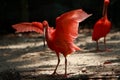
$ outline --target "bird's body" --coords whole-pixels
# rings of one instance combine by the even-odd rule
[[[101,37],[106,37],[106,35],[110,32],[111,26],[111,22],[105,17],[103,17],[97,21],[94,26],[94,31],[92,36],[92,40],[98,41]]]
[[[66,56],[71,53],[77,50],[80,50],[80,48],[76,46],[73,42],[73,40],[71,43],[71,38],[70,38],[68,33],[64,33],[66,34],[64,36],[60,30],[59,28],[59,34],[57,30],[58,29],[54,29],[48,26],[47,25],[46,32],[46,40],[49,48],[57,53],[57,54],[61,53],[65,56]],[[45,23],[49,23],[46,21],[44,21],[43,24]],[[68,35],[69,38],[67,38]]]
[[[105,50],[107,51],[106,44],[106,39],[105,39],[107,35],[110,31],[111,27],[111,23],[108,19],[107,14],[107,9],[109,2],[109,0],[104,0],[103,13],[103,17],[101,18],[95,23],[92,35],[92,40],[96,41],[97,43],[97,47],[96,51],[99,51],[98,42],[99,39],[103,37],[104,37]]]
[[[55,51],[56,54],[58,59],[58,62],[55,69],[53,73],[54,76],[56,73],[57,68],[60,62],[60,59],[59,54],[62,53],[64,55],[65,59],[65,74],[63,75],[67,76],[67,58],[66,58],[68,54],[70,54],[75,51],[78,50],[79,50],[81,49],[74,44],[74,40],[77,38],[78,32],[79,23],[81,22],[90,16],[92,15],[90,14],[88,14],[81,9],[76,9],[78,10],[73,10],[65,13],[56,18],[56,29],[54,29],[51,27],[49,27],[49,25],[47,21],[46,20],[41,23],[44,25],[42,25],[45,29],[45,38],[47,42],[48,47],[52,50]],[[15,27],[19,27],[21,26],[17,26]]]

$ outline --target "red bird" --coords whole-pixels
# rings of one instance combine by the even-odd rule
[[[55,29],[51,27],[49,27],[49,25],[47,21],[43,21],[42,25],[45,29],[45,36],[47,43],[48,47],[52,50],[55,51],[58,59],[58,62],[55,69],[53,73],[53,75],[56,75],[57,74],[56,71],[58,67],[60,62],[60,58],[59,54],[62,53],[65,58],[65,72],[64,76],[67,77],[67,57],[66,59],[67,55],[68,55],[77,50],[80,50],[80,48],[78,47],[73,43],[75,39],[76,39],[78,34],[78,30],[79,22],[81,22],[90,16],[92,15],[90,14],[88,14],[81,9],[76,9],[78,10],[74,10],[67,12],[56,18],[56,29]],[[14,26],[12,27],[19,31],[20,30],[16,27],[21,27],[19,26]],[[32,27],[31,29],[33,29]],[[35,29],[34,31],[36,31]]]
[[[102,37],[104,37],[104,39],[105,51],[109,51],[108,50],[106,46],[106,37],[107,35],[110,31],[111,27],[111,23],[108,19],[107,14],[107,10],[108,4],[111,2],[108,0],[104,0],[103,13],[103,17],[101,18],[95,23],[92,35],[92,40],[96,41],[97,45],[96,51],[100,51],[98,45],[98,40]]]
[[[12,25],[13,28],[17,30],[16,33],[23,32],[34,32],[32,31],[45,35],[44,32],[43,24],[39,22],[23,22],[16,24]],[[43,37],[44,47],[45,45],[45,37]]]

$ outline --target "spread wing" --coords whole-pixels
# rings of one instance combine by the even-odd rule
[[[41,33],[42,35],[43,31],[43,27],[42,23],[38,22],[30,22],[32,23],[28,22],[23,22],[21,23],[20,23],[12,25],[12,26],[16,31],[17,33],[22,32],[30,32],[35,31],[33,32]]]
[[[83,21],[87,18],[93,14],[88,14],[84,11],[81,9],[76,9],[78,10],[74,10],[67,12],[56,18],[56,34],[58,37],[56,38],[63,40],[63,39],[69,42],[69,41],[73,41],[76,37],[77,38],[78,33],[78,29],[79,23]]]

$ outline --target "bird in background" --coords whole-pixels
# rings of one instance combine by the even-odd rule
[[[40,34],[43,34],[43,43],[44,45],[43,46],[45,47],[45,39],[44,34],[45,36],[43,25],[41,22],[37,22],[35,21],[33,22],[23,22],[16,24],[12,25],[13,28],[16,29],[16,33],[30,32],[36,32]]]
[[[109,51],[111,50],[107,49],[106,44],[106,37],[107,35],[110,31],[111,27],[111,23],[108,19],[107,13],[107,9],[110,2],[109,0],[104,0],[103,10],[103,14],[102,18],[101,18],[95,23],[92,35],[92,40],[96,41],[97,47],[96,46],[96,51],[102,51],[99,49],[98,40],[103,37],[104,37],[104,41],[105,51]]]
[[[29,27],[30,26],[26,26],[22,25],[21,27],[21,23],[19,24],[12,25],[13,28],[17,30],[17,32],[36,31],[34,32],[43,33],[44,33],[43,29],[44,30],[45,28],[45,39],[46,39],[48,47],[56,53],[58,61],[53,73],[51,74],[53,75],[57,75],[57,72],[56,72],[60,62],[60,53],[63,54],[63,55],[65,59],[65,71],[64,76],[67,77],[67,55],[68,55],[78,50],[79,50],[81,49],[74,44],[74,40],[76,39],[78,35],[78,31],[79,23],[83,21],[92,15],[93,14],[88,14],[84,11],[81,9],[78,9],[70,11],[64,13],[58,17],[56,19],[56,24],[55,29],[49,26],[49,25],[48,21],[45,20],[41,23],[36,22],[41,25],[36,25],[36,26],[33,25]],[[42,30],[43,31],[43,32],[40,31]],[[37,29],[42,29],[40,30]],[[30,22],[29,24],[31,24]],[[34,28],[35,27],[35,30]]]

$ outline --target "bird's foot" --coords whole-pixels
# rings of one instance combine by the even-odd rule
[[[64,74],[63,77],[67,78],[68,76],[68,74]]]
[[[59,75],[57,72],[54,72],[50,75],[54,76]]]
[[[97,49],[92,52],[103,52],[103,50]]]
[[[75,74],[73,73],[63,74],[59,74],[56,72],[54,72],[50,75],[53,76],[57,76],[67,78],[71,75],[69,74]]]
[[[59,76],[66,78],[68,78],[70,74],[59,74]]]
[[[98,50],[100,49],[96,50],[96,52],[103,52],[103,50]]]
[[[112,50],[107,48],[103,51],[107,52],[111,52]]]
[[[70,74],[59,74],[55,72],[50,75],[52,76],[57,76],[61,77],[68,78]]]

